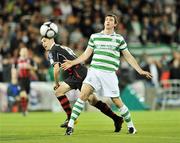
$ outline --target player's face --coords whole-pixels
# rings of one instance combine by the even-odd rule
[[[46,49],[44,50],[49,50],[50,45],[51,47],[49,39],[44,37],[41,39],[42,46]]]
[[[28,52],[27,48],[21,48],[20,52],[20,56],[24,58],[27,58],[28,56]]]
[[[105,29],[114,29],[115,26],[116,28],[117,23],[116,25],[114,17],[108,16],[105,18],[104,27],[105,25]]]

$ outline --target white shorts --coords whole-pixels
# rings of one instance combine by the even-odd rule
[[[68,98],[70,102],[71,101],[76,101],[80,94],[80,93],[79,89],[75,89],[77,90],[73,89],[69,91],[65,94]]]
[[[90,85],[96,90],[94,91],[98,94],[97,95],[101,96],[110,97],[119,97],[119,91],[118,80],[117,76],[115,72],[104,71],[95,69],[93,68],[89,68],[88,71],[87,75],[84,81],[82,82]]]

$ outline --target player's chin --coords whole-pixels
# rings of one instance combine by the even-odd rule
[[[47,46],[44,46],[45,49],[48,50]]]

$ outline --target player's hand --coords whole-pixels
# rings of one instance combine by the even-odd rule
[[[64,60],[64,62],[65,63],[61,64],[61,67],[64,69],[62,70],[66,70],[72,67],[73,66],[73,62],[70,60]]]
[[[142,70],[139,74],[146,77],[146,78],[151,79],[152,78],[152,74],[149,72]]]
[[[54,88],[54,90],[58,89],[59,85],[60,86],[59,82],[57,83],[55,83]]]

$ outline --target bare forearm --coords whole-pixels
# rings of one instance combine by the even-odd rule
[[[134,57],[128,52],[124,55],[125,60],[139,73],[143,72],[142,71],[142,69],[139,65]]]
[[[151,79],[152,77],[151,73],[150,73],[147,71],[142,70],[140,66],[139,65],[136,60],[131,54],[128,50],[123,50],[122,52],[125,59],[139,74],[146,77],[146,78]]]
[[[55,71],[54,74],[54,79],[55,83],[58,83],[59,81],[59,73]]]
[[[55,83],[58,83],[59,81],[59,65],[54,65],[54,79]]]
[[[74,65],[77,65],[78,64],[86,61],[89,57],[88,58],[84,52],[83,54],[76,59],[72,61],[73,66]]]
[[[139,65],[133,56],[127,60],[130,65],[139,73],[143,72],[142,71],[141,67]]]
[[[83,54],[81,56],[76,59],[72,61],[68,60],[63,60],[65,61],[62,65],[61,63],[61,67],[65,70],[66,70],[71,67],[78,64],[83,62],[87,60],[91,55],[93,53],[93,49],[89,48],[87,48]]]

